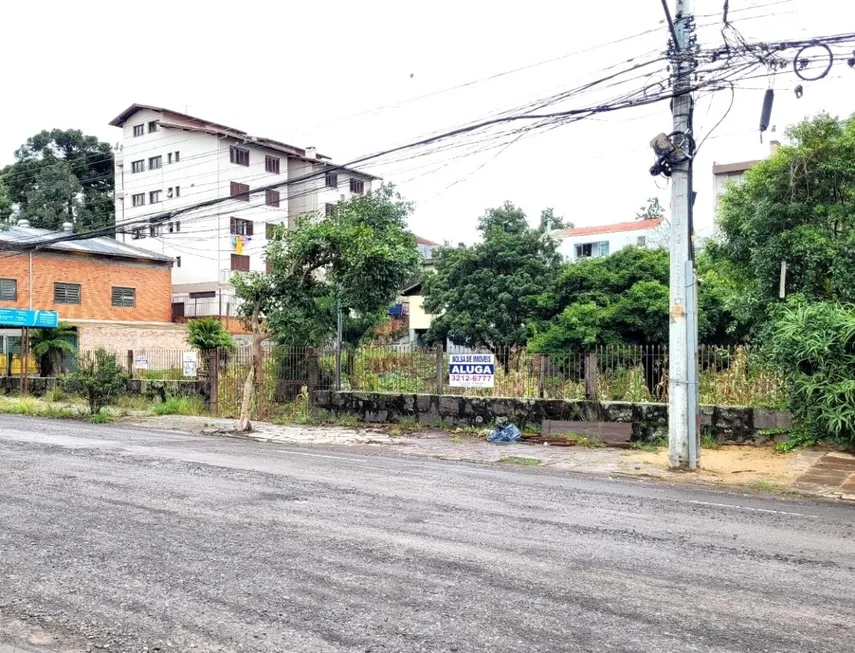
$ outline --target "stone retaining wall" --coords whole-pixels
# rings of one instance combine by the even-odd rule
[[[155,399],[164,399],[171,396],[202,396],[207,402],[209,392],[208,383],[203,380],[190,381],[154,380],[148,380],[132,379],[127,382],[127,393],[131,395],[140,395]],[[58,385],[62,387],[63,379],[50,377],[28,377],[28,392],[31,396],[40,397],[53,390]],[[0,394],[11,395],[19,395],[20,387],[20,377],[0,377]]]
[[[568,401],[556,399],[525,399],[438,395],[316,391],[313,395],[313,407],[338,415],[354,415],[364,422],[394,423],[404,419],[412,419],[427,426],[490,426],[497,417],[507,417],[520,428],[533,424],[540,425],[544,420],[628,423],[632,425],[632,441],[645,441],[667,435],[667,404],[584,401]],[[759,432],[765,429],[785,429],[791,427],[791,417],[787,412],[758,408],[726,406],[701,406],[701,432],[712,434],[722,442],[759,442],[769,439]]]

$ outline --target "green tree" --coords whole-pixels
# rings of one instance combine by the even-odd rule
[[[76,350],[70,340],[76,333],[75,329],[64,323],[60,323],[56,329],[34,329],[29,332],[29,346],[30,350],[37,360],[41,377],[51,377],[55,371],[62,372],[64,367],[64,358],[66,354],[73,354]]]
[[[0,228],[3,228],[7,226],[12,212],[12,201],[5,184],[2,175],[0,175]]]
[[[56,231],[60,230],[65,222],[75,222],[80,211],[82,189],[78,180],[71,172],[70,168],[65,162],[58,162],[37,171],[35,181],[27,188],[25,201],[21,207],[21,217],[29,219],[32,226]]]
[[[664,210],[657,197],[648,198],[646,205],[641,207],[636,214],[636,220],[656,219],[660,219],[664,217]]]
[[[781,262],[787,263],[786,294],[799,294],[810,300],[855,302],[855,135],[855,118],[841,120],[823,114],[790,128],[787,134],[791,142],[747,172],[743,183],[729,186],[722,198],[718,218],[720,237],[708,247],[713,257],[726,266],[739,290],[740,303],[734,309],[741,319],[756,329],[768,323],[773,309],[778,303]]]
[[[435,271],[424,279],[424,308],[435,316],[427,339],[436,342],[450,338],[454,343],[471,347],[489,347],[501,349],[524,345],[530,335],[536,307],[535,300],[545,287],[552,283],[561,266],[561,256],[556,252],[557,243],[547,234],[552,218],[543,219],[539,228],[530,227],[522,210],[507,201],[503,206],[487,210],[478,222],[483,242],[468,248],[440,248],[435,255]]]
[[[669,321],[669,254],[666,250],[628,247],[602,258],[589,258],[566,264],[554,281],[537,299],[539,318],[534,327],[535,335],[529,342],[529,350],[546,353],[565,353],[569,351],[585,351],[597,344],[665,345],[668,341]],[[733,311],[737,291],[723,274],[701,252],[697,263],[699,271],[699,338],[703,343],[724,345],[740,340],[745,334]]]
[[[270,267],[270,274],[249,273],[238,275],[234,281],[236,292],[241,299],[240,314],[253,333],[253,362],[246,378],[241,415],[241,429],[251,429],[249,416],[252,394],[260,371],[261,347],[265,339],[274,337],[279,344],[316,346],[330,341],[335,331],[338,306],[347,316],[375,316],[390,306],[399,290],[418,268],[420,260],[415,238],[405,227],[411,207],[391,185],[383,185],[378,189],[339,204],[330,216],[319,217],[315,215],[301,217],[293,229],[278,228],[267,248],[266,259]]]
[[[110,145],[76,130],[53,129],[40,132],[27,140],[15,153],[15,163],[6,167],[0,176],[4,179],[11,201],[19,204],[23,216],[29,217],[33,226],[55,229],[61,227],[60,217],[67,218],[73,214],[76,229],[82,231],[114,223],[113,191],[114,187],[113,157]],[[47,207],[50,213],[43,218],[38,211]],[[60,198],[65,198],[66,208],[59,210]],[[75,201],[68,204],[73,188]]]
[[[95,415],[112,400],[125,391],[127,386],[127,376],[115,356],[103,349],[99,349],[93,353],[79,358],[77,370],[68,377],[66,387],[70,392],[80,394],[86,398],[91,414]]]
[[[559,229],[573,228],[573,223],[565,220],[562,216],[555,216],[553,208],[547,208],[541,211],[539,226],[539,231],[547,233]]]

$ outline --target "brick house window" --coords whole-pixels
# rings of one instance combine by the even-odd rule
[[[145,205],[145,193],[141,193],[137,194],[132,194],[132,206],[136,207]]]
[[[158,121],[154,120],[156,121],[150,121],[148,124],[148,132],[151,133],[158,131]]]
[[[351,178],[350,181],[350,192],[356,194],[364,194],[364,182],[365,181]]]
[[[174,267],[176,267],[180,268],[181,266],[181,256],[176,256],[174,260]]]
[[[230,233],[234,235],[240,235],[253,236],[253,225],[252,221],[231,217],[230,222]]]
[[[244,271],[248,272],[250,269],[250,257],[246,255],[231,254],[231,270],[236,271]]]
[[[327,173],[325,177],[325,186],[332,188],[338,188],[338,178],[337,173]]]
[[[132,161],[131,167],[132,173],[137,173],[144,172],[145,168],[145,160]]]
[[[280,205],[280,192],[272,190],[266,190],[266,203],[268,206],[279,207]]]
[[[280,159],[276,157],[266,156],[265,159],[265,171],[271,173],[276,174],[280,174]]]
[[[161,203],[161,190],[151,191],[149,195],[149,203],[152,204]]]
[[[149,170],[160,169],[162,166],[162,156],[158,155],[159,156],[149,157]]]
[[[0,301],[17,301],[17,279],[0,279]]]
[[[141,124],[133,126],[133,136],[136,137],[143,136],[145,132],[145,128],[144,124]]]
[[[249,167],[249,150],[235,146],[230,146],[230,162],[235,164]]]
[[[236,199],[242,201],[249,202],[249,185],[236,182],[230,182],[230,195]]]
[[[111,300],[112,298],[112,306],[116,307],[133,308],[135,307],[135,289],[128,287],[112,287]]]
[[[81,300],[81,284],[70,283],[54,282],[54,303],[58,304],[79,305]]]

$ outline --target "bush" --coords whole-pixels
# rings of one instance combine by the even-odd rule
[[[99,349],[92,354],[80,358],[77,371],[70,375],[66,383],[66,389],[71,392],[82,395],[87,401],[91,415],[95,415],[112,400],[116,398],[126,390],[127,376],[114,355],[103,349]]]
[[[197,397],[190,398],[184,397],[169,397],[166,401],[156,403],[153,408],[155,414],[160,415],[201,415],[204,411],[204,403],[201,398]]]
[[[789,407],[799,423],[805,439],[818,441],[830,438],[844,445],[855,446],[855,307],[831,302],[804,303],[795,301],[784,309],[772,329],[770,352],[790,386]]]

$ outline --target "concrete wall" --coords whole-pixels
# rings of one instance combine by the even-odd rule
[[[84,352],[101,348],[124,355],[129,350],[189,350],[186,340],[187,336],[187,325],[167,323],[156,323],[140,325],[128,323],[102,322],[72,320],[68,323],[77,327],[79,336],[79,349]]]
[[[431,325],[433,316],[425,312],[423,307],[424,299],[422,295],[412,295],[408,297],[409,303],[408,309],[409,311],[409,329],[429,329]]]
[[[313,394],[313,407],[339,415],[354,415],[364,422],[396,422],[402,419],[414,419],[425,425],[459,425],[490,426],[497,417],[507,417],[519,427],[529,424],[541,424],[544,420],[627,423],[632,425],[632,441],[645,441],[662,436],[667,437],[668,409],[667,404],[650,404],[619,402],[570,401],[555,399],[525,399],[478,397],[446,395],[404,395],[380,393],[317,391]],[[758,431],[774,428],[790,428],[792,424],[788,413],[747,407],[703,406],[701,410],[702,429],[724,442],[760,442],[768,439]]]

